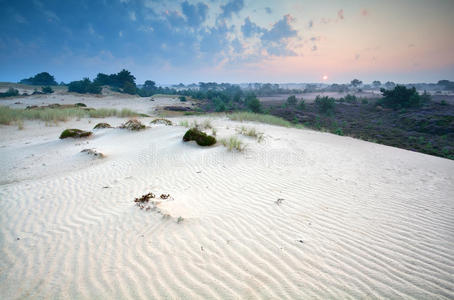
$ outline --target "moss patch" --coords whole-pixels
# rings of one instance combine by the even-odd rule
[[[212,136],[205,134],[207,133],[202,132],[196,128],[192,128],[187,131],[183,137],[183,141],[185,142],[192,141],[196,141],[197,144],[201,146],[210,146],[216,143],[216,138]]]
[[[87,137],[93,134],[92,133],[92,132],[80,130],[81,129],[65,129],[61,134],[59,138],[61,139],[70,138],[78,138]]]

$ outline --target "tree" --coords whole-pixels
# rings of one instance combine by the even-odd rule
[[[123,88],[123,92],[129,94],[133,95],[136,94],[137,90],[137,88],[135,84],[127,81],[127,82],[124,83]]]
[[[425,102],[430,101],[430,96],[425,92],[421,97],[418,93],[414,87],[410,88],[406,88],[405,86],[398,85],[392,90],[386,90],[382,88],[381,90],[383,97],[377,103],[385,107],[396,109],[414,107],[418,107],[422,106]]]
[[[394,88],[396,85],[394,82],[389,81],[385,83],[385,88],[389,90]]]
[[[335,104],[335,99],[331,97],[325,96],[323,97],[317,96],[315,100],[315,103],[321,113],[326,114],[331,114],[334,112]]]
[[[381,86],[381,82],[376,80],[372,82],[372,84],[375,88],[379,88]]]
[[[261,112],[262,110],[261,104],[259,100],[254,93],[251,93],[246,96],[246,104],[249,109],[254,112],[257,113]]]
[[[101,94],[102,90],[101,86],[91,82],[89,78],[84,78],[83,80],[70,82],[68,85],[68,92],[72,92],[81,93],[86,94],[84,93]]]
[[[360,86],[362,83],[363,82],[357,79],[353,79],[351,82],[351,85],[354,87]]]
[[[20,82],[21,84],[38,85],[50,86],[51,85],[58,85],[54,77],[47,72],[41,72],[32,77],[26,79],[22,79]]]
[[[287,104],[287,105],[291,106],[295,106],[297,103],[297,99],[295,95],[292,95],[288,97],[286,102]]]

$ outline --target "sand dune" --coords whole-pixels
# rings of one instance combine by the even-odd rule
[[[180,126],[154,126],[142,132],[131,132],[119,129],[102,129],[86,140],[57,140],[62,129],[72,127],[91,129],[96,121],[84,119],[49,127],[28,121],[24,131],[5,126],[1,126],[0,169],[2,176],[0,188],[0,294],[2,299],[34,298],[101,299],[125,298],[218,299],[258,298],[273,299],[343,298],[454,299],[454,161],[439,158],[325,133],[250,123],[246,125],[265,133],[265,142],[257,143],[253,138],[241,137],[248,146],[244,153],[229,152],[222,146],[204,148],[182,142],[181,138],[186,129]],[[132,200],[148,192],[169,194],[174,198],[158,204],[161,212],[140,210]],[[211,119],[220,137],[235,134],[235,128],[243,124],[217,117]],[[85,148],[93,148],[105,154],[106,158],[96,159],[79,151]],[[107,119],[117,126],[122,119]]]

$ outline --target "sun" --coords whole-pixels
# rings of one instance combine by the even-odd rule
[[[323,75],[322,78],[324,81],[328,80],[328,76],[327,75]]]

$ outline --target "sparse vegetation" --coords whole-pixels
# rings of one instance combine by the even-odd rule
[[[112,109],[85,109],[77,107],[63,107],[57,106],[54,108],[50,107],[33,109],[15,109],[5,106],[0,106],[0,124],[8,125],[19,120],[38,120],[57,123],[58,122],[67,121],[73,118],[80,118],[87,117],[100,118],[113,116],[122,117],[130,117],[137,116],[140,114],[127,109],[119,111]]]
[[[290,122],[282,118],[270,115],[246,112],[237,112],[228,115],[228,118],[235,121],[253,121],[263,123],[280,126],[287,127],[293,127],[294,125]]]
[[[220,143],[230,151],[231,151],[235,150],[239,152],[243,152],[244,151],[246,147],[241,140],[239,140],[236,136],[232,136],[228,138],[224,138],[220,140]]]
[[[201,131],[198,128],[194,127],[187,131],[183,137],[183,141],[185,142],[192,141],[196,141],[197,144],[201,146],[210,146],[216,143],[216,138],[205,133]]]
[[[42,93],[46,94],[50,94],[54,92],[54,91],[50,86],[46,86],[41,88],[42,92]]]
[[[61,134],[59,138],[61,139],[70,138],[78,138],[87,137],[93,134],[91,133],[93,132],[77,129],[65,129]]]
[[[263,141],[264,137],[263,133],[257,131],[254,127],[248,128],[244,126],[237,128],[237,132],[245,136],[251,137],[255,138],[259,142]]]

